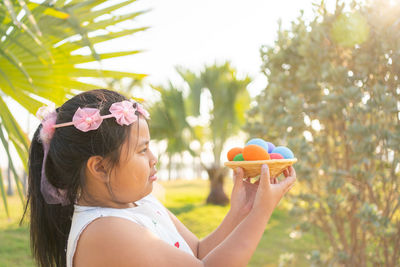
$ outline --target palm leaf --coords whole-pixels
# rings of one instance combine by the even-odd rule
[[[18,193],[22,202],[22,205],[24,205],[24,199],[22,191],[20,182],[18,178],[19,177],[16,171],[16,169],[12,160],[10,160],[11,158],[8,143],[5,138],[3,132],[1,125],[0,123],[0,138],[4,148],[9,160],[9,165],[13,174],[16,186],[17,186]],[[10,184],[9,186],[11,186]]]
[[[8,106],[8,98],[13,99],[33,115],[43,103],[39,99],[44,98],[59,105],[66,101],[77,90],[88,90],[97,88],[96,84],[81,81],[82,77],[107,79],[106,78],[120,79],[128,77],[134,81],[141,81],[146,74],[115,71],[104,69],[90,69],[78,67],[77,64],[88,63],[113,58],[137,54],[140,50],[120,51],[111,51],[107,53],[98,53],[95,48],[95,44],[134,34],[147,29],[147,27],[134,27],[116,31],[111,31],[113,25],[133,19],[147,11],[136,11],[121,15],[115,15],[114,12],[136,1],[130,0],[117,3],[110,1],[107,7],[101,9],[100,5],[108,1],[53,1],[47,0],[39,4],[22,0],[17,1],[3,0],[4,5],[0,5],[0,13],[6,13],[6,16],[0,18],[0,121],[3,133],[7,133],[27,172],[27,157],[29,145],[29,140]],[[90,54],[79,54],[74,51],[85,47],[89,48]],[[106,19],[101,19],[106,13],[110,17]],[[25,16],[19,16],[21,11],[25,12]],[[12,170],[17,180],[16,170]],[[102,35],[96,34],[101,29]],[[3,148],[7,144],[2,142]],[[7,156],[11,160],[9,152]]]
[[[2,171],[0,167],[0,191],[2,196],[3,202],[6,212],[6,214],[8,218],[10,217],[9,214],[8,206],[7,201],[6,195],[4,187],[3,177],[2,176]]]
[[[185,136],[185,131],[192,133],[192,130],[186,119],[185,103],[183,98],[182,91],[176,88],[171,83],[166,87],[159,86],[154,88],[161,93],[161,100],[153,105],[150,110],[152,115],[150,123],[150,131],[153,139],[158,140],[162,140],[167,139],[167,145],[166,152],[171,155],[185,151],[194,152],[189,148],[190,139],[192,139]]]
[[[30,35],[35,42],[40,45],[41,45],[41,42],[37,36],[28,28],[24,22],[22,22],[19,20],[17,18],[16,12],[10,0],[5,0],[3,1],[8,11],[8,12],[12,19],[13,23],[16,27],[20,28]],[[31,15],[30,11],[27,15]],[[39,35],[41,35],[40,31],[38,31]],[[35,25],[38,30],[36,23],[35,24]]]
[[[213,142],[214,144],[213,150],[216,157],[215,162],[219,161],[221,151],[226,140],[230,136],[236,133],[244,123],[244,115],[250,103],[249,92],[245,89],[251,80],[247,77],[243,79],[237,79],[236,70],[227,62],[224,64],[207,66],[198,74],[182,68],[176,70],[187,83],[189,87],[189,95],[185,101],[192,107],[192,115],[196,116],[200,115],[199,108],[205,103],[201,103],[201,95],[204,90],[208,90],[211,95],[212,104],[213,108],[210,112],[212,116],[208,125],[204,125],[204,128],[195,130],[196,135]]]
[[[186,106],[191,107],[187,110],[189,115],[198,116],[200,115],[200,99],[202,91],[204,84],[200,81],[202,80],[198,79],[195,73],[177,66],[176,70],[181,76],[188,84],[190,89],[189,96],[187,100],[188,104],[189,105]]]

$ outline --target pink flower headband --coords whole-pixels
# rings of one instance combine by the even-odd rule
[[[137,111],[147,119],[149,118],[149,113],[138,103],[125,100],[124,101],[115,103],[112,104],[109,110],[111,114],[100,116],[100,110],[95,108],[78,108],[73,117],[71,122],[69,122],[58,124],[55,123],[57,115],[54,104],[49,106],[43,106],[37,111],[36,115],[42,122],[43,127],[41,137],[47,140],[51,139],[55,128],[70,126],[74,126],[81,131],[85,132],[98,129],[104,119],[114,117],[119,125],[129,125],[133,123],[137,120],[137,115],[134,113]]]
[[[41,191],[45,201],[49,204],[57,204],[68,205],[69,203],[66,190],[56,188],[49,183],[45,174],[45,163],[49,149],[50,141],[54,134],[56,128],[70,126],[74,126],[81,131],[85,132],[98,129],[104,119],[115,117],[117,123],[121,125],[129,125],[137,121],[138,117],[135,113],[136,111],[147,119],[149,118],[149,114],[138,102],[123,100],[125,101],[113,103],[109,110],[111,114],[100,116],[100,110],[95,108],[78,108],[73,117],[71,122],[56,124],[57,113],[54,105],[40,107],[36,114],[36,115],[42,122],[42,128],[40,132],[40,138],[42,142],[44,150],[44,155],[41,176]]]

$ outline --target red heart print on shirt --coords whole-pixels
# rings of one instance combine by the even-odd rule
[[[179,247],[179,242],[177,242],[174,244],[178,249]]]

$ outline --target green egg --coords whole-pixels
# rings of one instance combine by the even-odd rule
[[[234,158],[233,161],[244,161],[244,159],[242,153],[237,154]]]

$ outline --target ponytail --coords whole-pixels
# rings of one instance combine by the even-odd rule
[[[29,153],[29,167],[28,190],[27,202],[23,216],[24,217],[29,205],[30,211],[30,238],[32,255],[39,266],[47,267],[60,266],[66,266],[66,248],[74,209],[73,204],[65,206],[60,204],[54,205],[47,204],[42,196],[40,187],[41,181],[41,170],[43,161],[44,153],[42,144],[39,140],[40,125],[33,136]],[[49,157],[46,164],[50,163]]]

